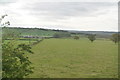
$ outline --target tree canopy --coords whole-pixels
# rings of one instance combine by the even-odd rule
[[[95,39],[96,41],[96,36],[95,38],[96,34],[90,34],[89,33],[88,38],[92,43]]]
[[[114,33],[116,34],[112,34],[112,38],[111,39],[114,43],[118,43],[120,40],[120,34],[118,33]]]

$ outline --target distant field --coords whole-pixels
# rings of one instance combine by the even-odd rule
[[[65,32],[72,33],[70,34],[74,36],[75,35],[80,35],[80,37],[84,36],[83,37],[87,34],[91,34],[92,33],[96,34],[96,37],[99,38],[110,38],[112,34],[117,33],[115,32],[100,31],[75,31],[67,30],[69,31],[63,30],[55,30],[51,29],[53,30],[49,29],[45,29],[33,28],[17,28],[13,27],[15,28],[8,27],[6,28],[2,28],[2,33],[14,32],[15,33],[20,33],[20,36],[29,36],[27,35],[31,36],[35,36],[48,37],[48,36],[51,37],[52,36],[56,33],[61,32]],[[73,33],[75,34],[72,34]]]
[[[21,33],[21,36],[29,35],[36,36],[52,36],[57,32],[50,30],[45,30],[35,29],[29,28],[31,29],[26,28],[28,29],[20,28],[12,28],[4,29],[5,28],[1,29],[4,30],[2,32],[4,33],[8,31],[11,32]]]
[[[67,39],[46,39],[38,44],[34,46],[33,45],[32,51],[33,49],[34,54],[29,55],[29,57],[32,62],[34,67],[35,67],[34,71],[35,72],[27,77],[31,78],[114,78],[118,77],[117,72],[118,74],[118,46],[112,42],[108,40],[96,40],[95,42],[91,43],[88,39],[84,38],[79,39],[81,40]]]

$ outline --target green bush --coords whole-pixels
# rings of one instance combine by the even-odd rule
[[[112,34],[112,36],[111,40],[115,43],[119,42],[120,40],[120,34],[116,33],[114,34]]]
[[[79,36],[74,36],[74,39],[78,40],[79,38]]]
[[[28,58],[26,54],[29,53],[34,53],[31,51],[31,47],[29,45],[21,44],[16,47],[11,43],[10,42],[8,43],[3,43],[2,48],[2,52],[3,50],[2,55],[2,74],[3,78],[22,78],[32,73],[33,73],[33,67],[31,67],[31,63]]]
[[[96,41],[96,36],[95,38],[96,34],[90,34],[89,33],[88,38],[92,43],[95,39]]]

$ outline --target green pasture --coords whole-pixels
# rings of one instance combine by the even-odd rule
[[[26,77],[31,78],[117,78],[118,76],[118,45],[109,40],[98,39],[92,43],[86,38],[82,38],[78,40],[70,39],[46,39],[39,43],[39,44],[32,46],[32,51],[35,53],[29,55],[29,58],[33,64],[31,65],[34,66],[34,73]]]
[[[3,33],[7,33],[8,31],[11,32],[17,33],[21,33],[21,36],[28,36],[26,35],[35,36],[53,36],[56,32],[51,30],[47,30],[35,29],[30,29],[32,28],[28,29],[16,28],[3,28],[2,31]]]

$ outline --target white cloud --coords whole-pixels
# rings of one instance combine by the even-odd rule
[[[118,19],[117,2],[55,2],[40,2],[44,0],[36,0],[32,1],[28,0],[18,0],[14,1],[14,0],[10,2],[5,4],[0,5],[0,13],[5,14],[5,13],[9,15],[5,20],[9,20],[11,22],[11,26],[15,26],[34,27],[39,27],[65,29],[83,30],[96,30],[113,31],[117,31],[118,25]],[[7,0],[6,1],[7,3]]]

